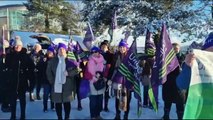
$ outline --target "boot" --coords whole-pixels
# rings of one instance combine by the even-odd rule
[[[78,101],[78,109],[77,107],[78,111],[81,111],[82,110],[81,101]]]
[[[108,105],[106,102],[104,106],[104,111],[107,112],[109,112]]]
[[[163,120],[167,120],[171,118],[169,118],[170,110],[168,109],[164,109],[164,116],[162,118]]]
[[[58,120],[63,120],[62,117],[63,116],[58,116]]]
[[[69,116],[65,116],[65,119],[63,120],[69,120],[70,117]]]
[[[120,118],[120,114],[115,113],[117,114],[116,115],[114,119],[115,120],[122,120]]]
[[[128,115],[126,114],[124,114],[124,120],[128,120]]]
[[[182,120],[183,118],[183,111],[177,111],[178,120]]]
[[[37,95],[37,100],[41,100],[41,98],[38,92],[37,94],[36,97]]]

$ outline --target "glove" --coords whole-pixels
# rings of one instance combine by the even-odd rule
[[[110,80],[108,80],[107,85],[110,86],[112,85],[112,81]]]

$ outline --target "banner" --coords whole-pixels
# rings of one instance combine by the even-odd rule
[[[153,38],[152,40],[152,35],[148,29],[147,28],[145,43],[145,53],[150,56],[154,56],[155,54],[156,48],[154,42]]]
[[[193,64],[191,70],[191,77],[189,91],[187,100],[185,108],[184,117],[182,118],[187,119],[213,119],[213,73],[212,75],[213,67],[213,52],[210,52],[199,50],[194,49],[193,51],[194,55],[195,53],[196,59]]]
[[[83,43],[90,52],[91,46],[92,48],[92,43],[95,39],[92,28],[91,27],[90,23],[88,23],[88,27],[86,32],[85,37],[83,41]]]

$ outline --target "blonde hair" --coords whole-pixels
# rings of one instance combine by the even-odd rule
[[[34,45],[34,51],[37,47],[38,51],[42,50],[42,49],[41,45],[37,43],[37,44]]]

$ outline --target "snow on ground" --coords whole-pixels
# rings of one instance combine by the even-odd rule
[[[148,108],[143,108],[142,110],[142,114],[140,118],[137,117],[137,102],[132,93],[132,98],[130,108],[129,119],[161,119],[161,118],[163,115],[163,103],[161,95],[162,88],[160,85],[159,92],[159,111],[156,113],[152,110]],[[43,105],[42,100],[31,102],[29,100],[29,96],[27,96],[26,116],[26,119],[57,119],[56,112],[51,110],[50,110],[46,113],[43,112]],[[82,105],[83,109],[82,111],[78,111],[77,108],[77,100],[74,100],[71,104],[71,115],[70,113],[71,119],[90,119],[89,104],[89,99],[87,98],[82,100]],[[101,115],[104,119],[113,119],[115,116],[115,105],[114,103],[115,99],[113,96],[109,101],[109,108],[110,112],[102,112]],[[172,108],[170,114],[170,118],[173,119],[177,119],[176,110],[175,106],[173,103]],[[1,110],[0,113],[0,119],[9,119],[10,117],[10,113],[3,113]],[[17,108],[17,118],[20,118],[20,110],[19,103],[18,101]],[[121,114],[121,118],[123,118],[123,111]]]

